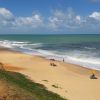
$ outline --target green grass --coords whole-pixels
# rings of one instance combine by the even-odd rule
[[[37,83],[34,82],[27,78],[22,74],[14,72],[11,72],[0,70],[0,78],[2,78],[6,80],[6,81],[19,87],[31,93],[35,96],[36,100],[68,100],[61,97],[57,94],[50,91],[46,90],[46,87],[44,85]]]

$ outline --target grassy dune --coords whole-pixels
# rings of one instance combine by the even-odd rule
[[[41,84],[37,83],[34,82],[27,78],[23,75],[19,73],[6,71],[4,70],[0,70],[0,81],[2,81],[2,80],[6,82],[6,84],[12,88],[13,88],[13,91],[8,95],[10,95],[14,93],[14,95],[12,95],[12,98],[16,98],[15,100],[67,100],[63,98],[58,95],[57,94],[47,90],[46,87]],[[12,100],[14,99],[9,98],[11,99],[5,99],[8,100]]]

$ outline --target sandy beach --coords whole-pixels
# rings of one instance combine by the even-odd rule
[[[50,65],[51,60],[48,60],[44,58],[36,56],[33,55],[33,56],[17,52],[8,50],[9,49],[0,49],[0,62],[4,64],[4,68],[7,70],[17,72],[19,72],[25,75],[32,80],[39,83],[44,84],[47,88],[47,89],[56,93],[60,95],[65,98],[67,98],[70,100],[100,100],[100,73],[98,70],[96,73],[96,77],[99,79],[90,79],[91,71],[92,70],[83,67],[67,63],[57,61],[53,61],[56,65],[55,67]]]

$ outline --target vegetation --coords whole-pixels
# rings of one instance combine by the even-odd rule
[[[46,87],[44,85],[37,83],[34,82],[27,78],[23,75],[19,73],[15,72],[11,72],[3,70],[0,70],[0,79],[4,79],[5,80],[9,83],[16,86],[17,87],[18,87],[24,90],[24,92],[30,93],[33,97],[34,95],[34,99],[28,99],[31,100],[67,100],[61,97],[57,94],[47,90],[46,91]],[[21,100],[27,100],[25,99],[20,99]],[[16,100],[20,100],[18,99],[16,99]]]

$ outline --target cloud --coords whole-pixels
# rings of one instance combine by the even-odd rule
[[[13,16],[13,15],[10,11],[5,8],[0,8],[0,18],[2,18],[8,20],[12,18]]]
[[[60,30],[61,32],[61,29],[63,33],[63,31],[68,32],[77,32],[75,33],[79,32],[83,32],[83,33],[87,32],[94,33],[92,32],[96,33],[98,32],[99,34],[100,30],[99,28],[100,26],[100,12],[94,12],[87,16],[84,16],[78,15],[72,10],[74,9],[68,9],[68,10],[64,12],[59,10],[53,12],[52,16],[49,17],[49,25],[52,30],[52,27],[55,31],[59,31]]]
[[[43,19],[40,14],[35,13],[33,12],[32,16],[29,16],[25,17],[21,16],[17,17],[12,14],[8,9],[4,8],[0,8],[0,30],[3,31],[14,31],[14,32],[18,31],[19,32],[32,31],[37,30],[35,29],[43,27]]]
[[[94,12],[90,14],[88,18],[87,23],[89,23],[88,27],[89,26],[92,32],[93,30],[96,34],[97,32],[100,33],[100,12]]]
[[[100,12],[94,12],[90,15],[89,16],[89,17],[95,19],[95,20],[100,21]]]
[[[49,24],[50,28],[52,28],[56,30],[67,30],[79,28],[81,27],[82,20],[80,15],[76,15],[74,11],[71,9],[69,9],[65,12],[57,10],[53,12],[53,15],[49,17]]]
[[[43,24],[43,20],[41,16],[37,14],[35,14],[30,17],[20,17],[16,18],[15,22],[13,23],[15,27],[29,27],[34,28],[41,27]]]
[[[17,17],[13,15],[13,13],[7,9],[5,8],[0,8],[0,32],[9,32],[9,31],[13,33],[27,33],[31,32],[36,33],[49,32],[53,33],[55,32],[60,33],[64,33],[71,32],[69,33],[85,32],[83,33],[88,32],[98,32],[99,34],[100,30],[99,28],[100,26],[100,12],[96,12],[96,11],[91,13],[90,15],[86,16],[82,16],[78,14],[76,14],[74,10],[71,8],[69,8],[65,11],[59,10],[55,10],[48,16],[50,17],[44,18],[46,17],[38,13],[35,13],[33,12],[32,16],[22,17],[24,16],[19,16]]]
[[[3,26],[7,26],[11,25],[11,22],[14,21],[14,16],[10,11],[5,8],[0,8],[0,26],[2,27]]]

